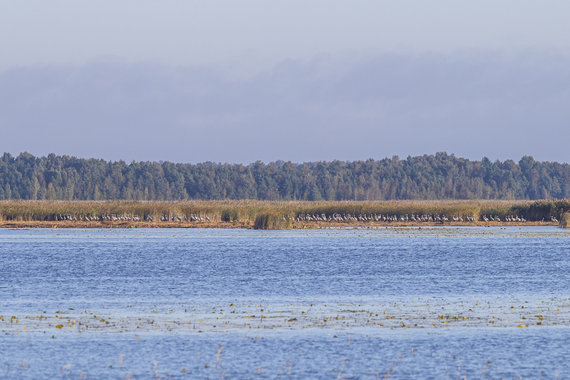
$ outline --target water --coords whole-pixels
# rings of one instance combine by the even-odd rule
[[[384,378],[466,378],[570,378],[570,253],[570,231],[551,227],[463,228],[398,228],[277,231],[180,229],[118,230],[0,230],[0,378],[64,377],[113,378],[191,377],[266,378]]]

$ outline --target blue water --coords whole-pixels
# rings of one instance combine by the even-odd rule
[[[570,232],[552,227],[462,228],[400,228],[276,231],[194,229],[104,230],[0,230],[0,329],[0,378],[45,378],[51,377],[126,378],[178,377],[243,378],[384,378],[483,378],[570,378]],[[112,324],[93,320],[96,314],[109,316]]]

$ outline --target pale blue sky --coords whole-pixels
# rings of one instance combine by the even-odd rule
[[[241,162],[281,160],[347,160],[414,155],[444,151],[471,158],[518,159],[526,153],[542,160],[570,161],[570,106],[570,1],[353,0],[349,1],[320,0],[162,1],[134,0],[0,1],[0,151],[67,154],[108,159]]]

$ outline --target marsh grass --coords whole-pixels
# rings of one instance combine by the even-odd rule
[[[292,220],[289,216],[273,212],[271,213],[263,213],[256,216],[253,227],[255,229],[272,230],[283,229],[287,229],[291,228]]]
[[[562,228],[570,228],[570,212],[567,212],[563,214],[560,220],[559,226]]]
[[[518,212],[530,220],[548,220],[552,217],[556,217],[557,219],[561,219],[565,212],[570,212],[570,198],[566,199],[558,200],[540,200],[524,205],[513,206],[513,211]]]
[[[23,201],[0,201],[0,221],[54,221],[63,216],[72,216],[78,219],[82,217],[108,215],[139,217],[143,219],[149,216],[156,221],[164,216],[170,218],[177,216],[189,218],[193,216],[207,218],[213,222],[240,222],[250,225],[280,228],[290,228],[292,219],[304,215],[325,215],[329,218],[335,214],[356,216],[368,214],[397,215],[437,215],[450,217],[459,216],[473,216],[477,221],[481,215],[493,215],[503,218],[509,215],[518,215],[530,221],[549,221],[552,216],[560,220],[565,212],[570,212],[570,198],[565,200],[517,201],[456,200],[438,201],[344,201],[337,202],[325,201],[259,201],[255,200],[197,201]]]

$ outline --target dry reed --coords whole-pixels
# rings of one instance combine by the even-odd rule
[[[105,215],[130,218],[137,217],[144,221],[149,217],[158,222],[162,218],[170,220],[174,218],[205,218],[212,222],[239,223],[253,226],[258,219],[258,225],[274,226],[276,228],[288,228],[296,217],[307,215],[324,215],[328,217],[335,215],[393,215],[397,216],[410,215],[437,215],[451,218],[457,216],[471,216],[477,221],[482,215],[504,217],[511,215],[517,215],[533,221],[549,221],[553,217],[560,219],[564,213],[570,211],[570,199],[564,200],[532,201],[523,200],[517,201],[489,200],[405,201],[342,201],[338,202],[324,201],[311,202],[307,201],[264,201],[250,200],[200,201],[16,201],[0,201],[0,221],[54,221],[69,218],[77,220]]]

